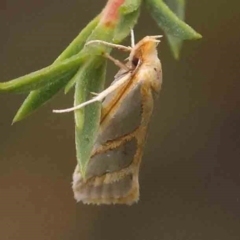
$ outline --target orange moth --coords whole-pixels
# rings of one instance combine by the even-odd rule
[[[54,112],[67,112],[82,108],[87,105],[98,101],[102,101],[102,111],[99,131],[87,168],[84,179],[77,164],[73,177],[73,182],[72,186],[75,199],[84,203],[91,204],[126,204],[130,205],[139,200],[139,182],[138,178],[139,172],[147,130],[153,109],[155,95],[160,91],[162,82],[162,70],[160,61],[157,52],[157,47],[160,36],[149,36],[145,37],[135,45],[132,33],[132,47],[127,47],[96,40],[86,43],[88,44],[99,43],[130,52],[127,63],[123,63],[106,54],[105,56],[111,60],[120,67],[120,71],[116,74],[115,79],[109,87],[90,100],[72,108],[61,110],[54,110]]]

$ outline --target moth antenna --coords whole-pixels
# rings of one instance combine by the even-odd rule
[[[135,44],[135,40],[134,31],[135,30],[131,29],[131,47],[134,48]]]
[[[87,46],[91,44],[98,43],[96,44],[101,44],[114,48],[124,51],[129,52],[131,52],[132,48],[132,47],[122,45],[111,43],[105,41],[99,40],[93,40],[89,41],[84,45]]]
[[[53,110],[54,113],[62,113],[71,112],[82,108],[88,105],[96,102],[100,102],[108,95],[120,87],[126,82],[128,81],[131,76],[131,73],[128,73],[114,84],[109,86],[109,87],[97,95],[97,96],[90,100],[76,106],[70,108],[58,110]]]

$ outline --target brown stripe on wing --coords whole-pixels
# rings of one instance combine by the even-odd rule
[[[105,121],[108,116],[113,109],[116,109],[116,106],[120,99],[123,98],[124,98],[124,92],[126,96],[126,91],[127,91],[131,90],[131,86],[134,81],[136,78],[136,73],[139,66],[138,66],[134,69],[130,69],[132,68],[132,64],[131,62],[127,62],[126,65],[129,69],[129,71],[127,71],[124,69],[120,69],[116,75],[115,76],[114,80],[111,85],[115,83],[121,79],[123,77],[130,72],[131,72],[131,77],[130,77],[128,82],[125,84],[119,89],[112,94],[111,94],[107,97],[103,103],[102,113],[101,124]]]
[[[131,204],[137,201],[139,197],[139,193],[138,172],[139,167],[134,163],[128,167],[117,172],[112,173],[108,173],[103,176],[99,177],[93,177],[87,180],[82,179],[79,170],[78,166],[76,167],[73,178],[73,186],[74,196],[77,201],[83,201],[84,203],[101,204],[111,204],[120,203]]]
[[[137,128],[138,128],[141,122],[142,102],[141,91],[141,84],[131,84],[131,86],[124,90],[121,96],[117,94],[109,97],[103,102],[103,113],[107,108],[108,112],[104,119],[101,123],[98,136],[96,140],[94,148],[93,153],[100,147],[105,144],[105,143],[123,136],[127,135],[132,132]],[[120,98],[116,104],[112,104],[115,100],[116,96]]]
[[[118,147],[114,147],[115,144],[114,141],[111,147],[109,145],[108,150],[107,150],[98,154],[96,154],[90,158],[86,172],[85,177],[86,175],[86,179],[93,177],[100,176],[106,173],[116,172],[130,165],[133,160],[137,147],[137,143],[135,138],[133,138],[128,141],[118,141]]]
[[[138,128],[134,130],[134,131],[119,137],[113,140],[109,140],[103,144],[99,146],[95,149],[94,150],[91,157],[93,157],[98,154],[105,153],[107,151],[112,150],[116,148],[117,148],[122,145],[128,141],[132,140],[136,135]]]
[[[93,195],[87,198],[82,200],[84,204],[98,204],[96,205],[103,204],[126,204],[130,205],[139,200],[139,189],[138,184],[133,186],[133,184],[129,185],[129,183],[132,183],[132,176],[128,175],[124,180],[110,184],[106,185],[108,184],[103,185],[102,192],[97,198],[97,196],[93,194]]]
[[[116,112],[121,104],[122,104],[122,100],[124,100],[126,96],[129,92],[133,91],[133,85],[136,84],[136,80],[135,74],[134,74],[125,85],[123,85],[121,89],[120,88],[116,95],[115,92],[113,95],[108,97],[103,103],[102,114],[101,120],[101,124],[105,124],[104,122],[110,119],[114,112]],[[111,99],[110,101],[107,99]]]

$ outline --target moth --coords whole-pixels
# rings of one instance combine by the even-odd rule
[[[161,63],[158,57],[157,48],[160,36],[146,36],[135,45],[133,36],[132,39],[132,47],[127,47],[96,40],[91,42],[91,44],[95,42],[105,44],[118,49],[130,52],[127,63],[123,63],[106,54],[106,57],[113,61],[120,69],[111,85],[105,90],[92,99],[75,107],[63,110],[53,110],[56,112],[64,112],[76,110],[97,101],[102,101],[102,110],[99,131],[87,168],[84,179],[77,164],[73,176],[73,180],[72,187],[75,199],[87,204],[125,204],[130,205],[139,200],[139,169],[142,157],[145,140],[150,119],[152,114],[155,97],[160,92],[162,81],[162,70]]]

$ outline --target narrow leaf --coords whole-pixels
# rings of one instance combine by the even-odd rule
[[[168,6],[179,18],[180,19],[184,21],[185,15],[185,0],[165,0],[165,1]],[[179,38],[173,36],[169,34],[167,34],[167,38],[170,46],[170,48],[175,58],[175,59],[179,59],[179,56],[183,41]]]
[[[102,40],[108,42],[113,42],[114,30],[116,28],[112,27],[109,27],[104,25],[100,22],[96,28],[94,30],[87,40],[88,43],[88,41],[97,40]],[[83,52],[87,53],[89,55],[101,55],[104,53],[110,52],[111,50],[112,49],[106,46],[107,45],[99,44],[90,44],[86,46],[85,46],[83,50]]]
[[[120,10],[121,13],[124,14],[128,14],[138,10],[140,8],[142,0],[125,0],[125,2],[121,5]]]
[[[47,86],[34,91],[31,91],[30,93],[22,104],[15,116],[13,120],[13,124],[14,123],[21,120],[25,118],[35,111],[35,110],[41,106],[54,96],[55,96],[58,91],[62,89],[73,75],[71,71],[65,75],[59,78],[57,81],[53,82]]]
[[[152,16],[160,27],[168,34],[173,35],[171,36],[177,37],[183,40],[190,39],[198,39],[202,37],[202,36],[193,29],[187,24],[178,18],[162,0],[145,0],[146,3],[148,8],[149,9]]]
[[[78,54],[66,60],[49,66],[42,69],[21,77],[12,80],[7,82],[0,83],[0,92],[12,92],[19,93],[38,89],[46,86],[53,83],[58,79],[63,77],[69,74],[70,71],[73,75],[74,75],[79,67],[80,64],[86,59],[86,55],[84,54]]]
[[[55,61],[56,62],[62,61],[73,56],[73,55],[77,54],[81,51],[85,44],[87,39],[98,24],[99,23],[100,15],[99,15],[93,19],[79,34],[70,44],[61,54]]]
[[[84,108],[75,111],[75,125],[76,123],[75,132],[77,158],[81,173],[84,176],[86,169],[87,164],[90,157],[91,153],[97,134],[100,121],[101,113],[101,103],[96,103],[88,105]],[[106,60],[100,57],[96,57],[91,59],[86,63],[82,69],[81,74],[75,86],[75,100],[74,104],[75,106],[87,100],[92,97],[91,92],[101,92],[103,89],[105,80],[106,68]]]
[[[57,80],[44,87],[30,92],[28,96],[23,103],[19,109],[13,120],[13,123],[22,120],[28,116],[48,101],[60,91],[69,81],[73,75],[70,73],[63,77],[58,78]],[[79,34],[72,42],[55,61],[54,63],[57,63],[66,59],[80,52],[89,36],[98,23],[100,17],[98,16],[88,24]]]
[[[77,72],[75,74],[71,79],[70,82],[69,80],[65,87],[64,92],[66,94],[70,91],[80,77],[78,76],[81,75],[82,68],[79,68]]]
[[[103,24],[100,21],[99,23],[96,27],[92,32],[86,41],[87,42],[94,40],[102,40],[108,42],[113,42],[114,28],[108,27]],[[87,54],[88,55],[101,55],[104,53],[110,52],[111,50],[112,49],[102,44],[92,44],[84,47],[83,52]],[[82,69],[80,68],[76,73],[73,78],[69,81],[65,88],[65,93],[68,93],[70,90],[74,85],[81,77],[82,73]]]
[[[115,31],[114,40],[112,40],[116,43],[118,43],[120,42],[126,37],[129,35],[131,29],[133,29],[138,20],[138,18],[140,14],[140,9],[141,8],[137,9],[136,10],[126,14],[122,14],[121,18]]]

